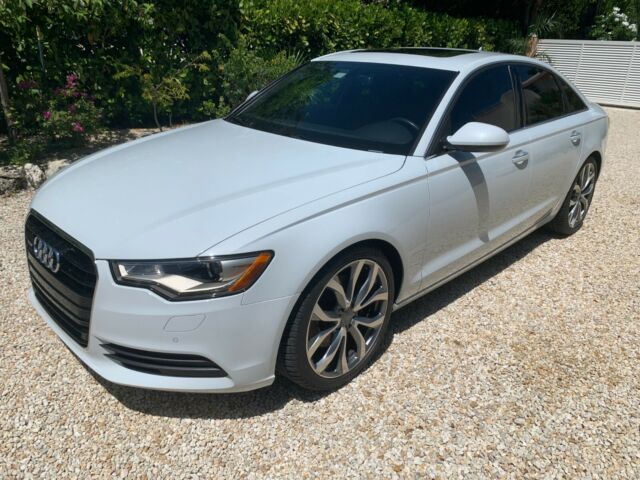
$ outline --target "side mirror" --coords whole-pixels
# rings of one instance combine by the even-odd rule
[[[254,97],[254,96],[260,91],[257,90],[253,91],[247,96],[245,101],[247,101]]]
[[[493,125],[477,122],[469,122],[463,126],[451,136],[447,137],[445,145],[447,149],[471,152],[488,152],[501,150],[509,144],[510,138],[507,132],[501,128]]]

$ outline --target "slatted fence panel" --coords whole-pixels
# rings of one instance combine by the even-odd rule
[[[590,100],[603,104],[625,106],[640,108],[640,42],[565,40],[541,39],[538,46],[538,57],[554,66],[578,87]]]

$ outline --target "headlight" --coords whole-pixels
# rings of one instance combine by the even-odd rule
[[[211,298],[235,294],[247,290],[259,277],[264,271],[273,257],[273,253],[267,251],[235,256],[155,261],[111,261],[111,268],[115,279],[118,284],[149,289],[170,300],[190,300]]]

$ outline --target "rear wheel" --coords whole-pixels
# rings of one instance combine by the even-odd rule
[[[593,196],[598,175],[598,169],[596,161],[591,158],[584,163],[574,181],[571,188],[568,193],[561,208],[555,218],[548,224],[548,228],[553,231],[562,235],[571,235],[580,229],[588,212]]]
[[[331,390],[344,385],[363,370],[379,350],[391,313],[394,295],[394,285],[392,269],[387,259],[378,250],[367,248],[358,248],[341,255],[330,263],[306,290],[285,335],[281,349],[281,367],[287,377],[304,388],[315,390]]]

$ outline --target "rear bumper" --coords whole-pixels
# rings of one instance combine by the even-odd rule
[[[277,352],[286,320],[295,300],[295,296],[257,303],[242,305],[242,295],[202,301],[184,302],[169,302],[147,290],[121,286],[114,283],[106,261],[96,261],[99,279],[95,293],[90,325],[88,346],[84,348],[63,331],[45,310],[35,296],[33,290],[28,291],[30,301],[40,315],[79,359],[100,376],[113,383],[130,386],[157,390],[201,392],[237,392],[255,389],[270,385],[273,381]],[[207,358],[222,368],[227,375],[222,377],[180,377],[147,373],[124,367],[107,356],[110,352],[101,345],[114,344],[134,349],[172,354],[195,355]]]

